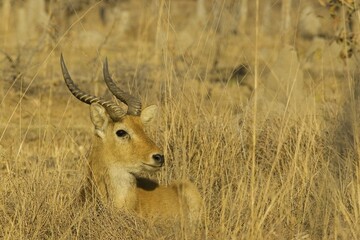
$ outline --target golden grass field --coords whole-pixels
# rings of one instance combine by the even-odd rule
[[[1,5],[3,12],[0,40],[0,239],[360,239],[360,193],[359,76],[358,51],[350,59],[340,59],[341,44],[328,39],[306,38],[297,33],[301,11],[309,1],[293,5],[291,17],[293,28],[288,39],[279,29],[281,24],[281,4],[277,2],[271,5],[270,25],[262,22],[264,1],[249,2],[249,10],[246,28],[236,32],[229,28],[234,10],[229,1],[207,2],[205,19],[196,18],[196,3],[192,1],[174,1],[152,4],[148,1],[126,1],[118,6],[121,14],[114,10],[108,23],[101,23],[98,14],[103,2],[92,1],[88,6],[67,17],[57,13],[45,24],[39,20],[44,13],[38,9],[31,16],[29,8],[34,2],[12,1],[11,13],[6,19],[5,2]],[[102,76],[102,62],[108,56],[110,71],[118,84],[141,98],[144,105],[157,104],[161,109],[157,119],[148,130],[150,135],[165,153],[166,163],[161,171],[150,176],[163,184],[180,179],[191,179],[199,189],[205,203],[205,213],[202,218],[202,225],[193,233],[186,232],[181,225],[164,222],[149,222],[137,216],[114,211],[109,207],[99,208],[95,201],[84,205],[76,204],[80,189],[86,178],[87,153],[90,148],[93,131],[89,116],[89,107],[75,99],[63,83],[59,60],[61,52],[64,56],[71,75],[81,88],[99,96],[108,95]],[[322,23],[325,29],[331,29],[334,20],[325,16],[330,12],[317,2],[310,5],[323,14]],[[234,70],[240,66],[246,71],[231,75]],[[353,17],[359,18],[359,12]]]

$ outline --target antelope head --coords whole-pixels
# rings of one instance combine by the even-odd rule
[[[90,117],[95,129],[95,139],[93,149],[97,155],[96,160],[90,159],[98,162],[91,164],[103,165],[104,167],[111,166],[115,166],[125,170],[130,173],[137,173],[143,171],[155,171],[164,165],[164,156],[160,150],[144,131],[144,125],[150,122],[156,116],[157,106],[153,105],[142,109],[140,100],[119,88],[112,79],[109,73],[107,60],[106,59],[103,68],[104,79],[107,86],[110,91],[115,97],[126,105],[127,109],[119,105],[115,102],[91,95],[79,89],[70,76],[66,66],[62,54],[60,59],[63,76],[67,86],[70,91],[76,98],[85,103],[90,105]]]

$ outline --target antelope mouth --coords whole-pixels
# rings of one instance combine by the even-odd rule
[[[162,164],[155,165],[151,164],[149,164],[142,162],[142,164],[153,169],[157,169],[156,170],[161,168],[162,166]]]

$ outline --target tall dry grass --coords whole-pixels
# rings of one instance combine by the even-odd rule
[[[254,44],[254,32],[249,24],[248,36],[231,35],[225,29],[215,32],[219,20],[209,12],[206,27],[203,21],[197,23],[187,22],[165,1],[161,9],[144,7],[138,2],[134,2],[136,11],[130,5],[126,7],[132,19],[137,19],[136,28],[130,26],[126,36],[110,27],[106,28],[104,41],[91,43],[92,47],[81,46],[82,37],[90,32],[88,23],[101,24],[93,19],[86,19],[87,14],[96,16],[90,6],[69,20],[74,23],[58,38],[38,27],[38,41],[15,47],[8,43],[16,38],[15,31],[8,31],[2,38],[0,109],[0,238],[5,239],[356,239],[360,238],[360,193],[358,123],[358,103],[356,79],[350,70],[347,74],[322,73],[302,76],[295,74],[288,78],[304,81],[304,89],[292,89],[307,98],[299,105],[279,100],[292,96],[276,98],[261,91],[262,79],[287,78],[270,63],[282,47],[279,43],[280,35],[258,37],[258,43]],[[145,104],[157,103],[161,109],[158,119],[148,130],[153,139],[163,147],[166,157],[166,165],[159,173],[149,176],[165,184],[177,179],[190,178],[199,188],[206,205],[201,225],[195,232],[187,232],[183,225],[163,222],[149,222],[136,216],[117,212],[94,201],[81,205],[76,200],[86,176],[87,153],[91,145],[92,130],[87,107],[73,98],[68,92],[62,80],[59,64],[59,53],[64,52],[71,75],[81,87],[98,95],[104,94],[105,88],[102,81],[101,62],[108,55],[111,70],[121,86],[141,96]],[[230,76],[231,70],[241,63],[254,68],[255,51],[259,56],[257,77],[252,71],[243,81]],[[289,63],[286,58],[279,69],[293,67],[302,72],[302,65]],[[254,99],[252,90],[254,78],[259,82],[259,91]],[[184,9],[190,13],[193,6],[185,4]],[[160,33],[163,43],[154,43]],[[152,10],[157,14],[161,10],[163,15],[159,20]],[[226,1],[221,9],[226,16]],[[274,8],[274,17],[282,10]],[[211,10],[212,5],[207,5],[207,11]]]

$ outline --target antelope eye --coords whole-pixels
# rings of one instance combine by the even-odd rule
[[[128,133],[126,131],[122,130],[117,130],[116,133],[117,136],[120,137],[124,137],[128,135]]]

